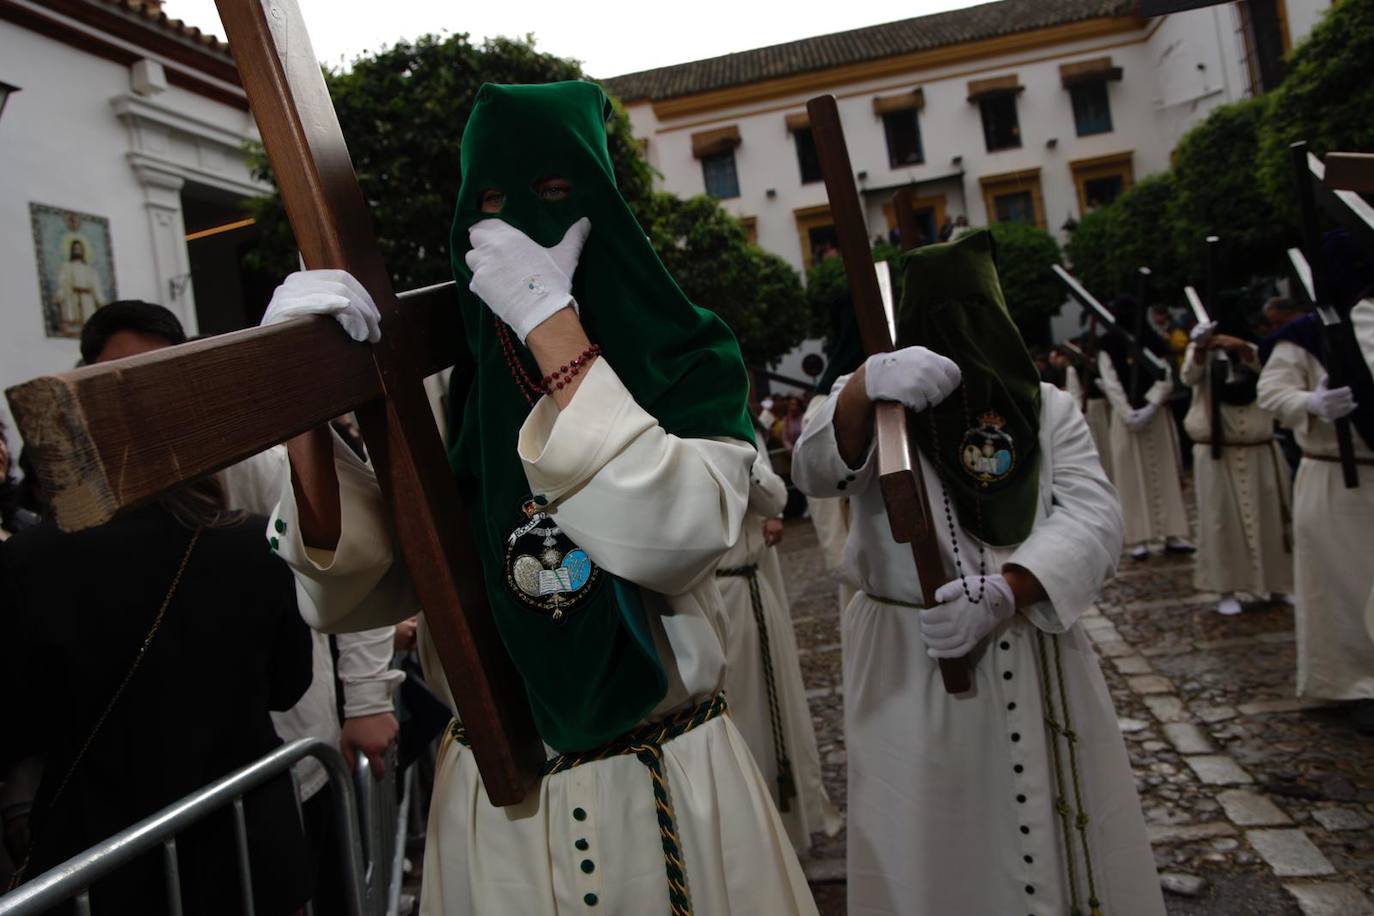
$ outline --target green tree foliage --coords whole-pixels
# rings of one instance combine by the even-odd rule
[[[1104,302],[1120,294],[1136,294],[1138,267],[1148,267],[1152,270],[1151,301],[1173,301],[1182,295],[1182,287],[1187,282],[1184,269],[1174,248],[1169,208],[1176,191],[1176,183],[1172,172],[1163,172],[1142,180],[1110,205],[1085,216],[1073,231],[1067,250],[1075,273],[1092,294]]]
[[[1118,271],[1115,264],[1113,243],[1121,210],[1113,204],[1099,208],[1086,214],[1071,231],[1065,250],[1072,272],[1088,290],[1100,299],[1110,298],[1118,282]]]
[[[1329,151],[1366,151],[1374,149],[1374,33],[1374,0],[1348,0],[1332,6],[1288,60],[1288,72],[1280,86],[1270,94],[1270,103],[1261,132],[1260,171],[1263,187],[1273,210],[1289,223],[1296,223],[1296,199],[1288,148],[1291,143],[1305,139],[1319,156]]]
[[[999,279],[1010,313],[1027,345],[1049,345],[1049,319],[1058,313],[1067,296],[1051,270],[1053,265],[1061,263],[1060,246],[1050,233],[1036,226],[1007,222],[995,224],[989,227],[994,243],[995,258]]]
[[[1174,153],[1173,169],[1175,193],[1167,212],[1180,274],[1198,286],[1206,276],[1206,238],[1211,234],[1220,237],[1217,259],[1219,283],[1244,285],[1256,270],[1266,270],[1279,261],[1291,239],[1288,226],[1277,218],[1260,184],[1258,164],[1260,132],[1269,103],[1268,96],[1219,107],[1183,137]]]
[[[828,338],[832,333],[832,312],[838,301],[849,297],[849,284],[842,258],[837,254],[814,262],[808,271],[805,295],[809,317],[809,337]],[[890,262],[894,301],[900,301],[902,290],[903,277],[899,262],[900,250],[898,246],[884,241],[871,246],[874,264],[884,261]]]
[[[474,46],[465,35],[429,36],[398,44],[357,60],[347,71],[326,71],[325,77],[396,289],[410,289],[450,279],[449,236],[460,179],[459,141],[481,83],[532,84],[584,78],[578,63],[537,51],[532,40],[492,39]],[[617,104],[608,126],[608,142],[619,188],[655,243],[655,248],[690,298],[721,315],[736,332],[748,360],[773,361],[801,340],[806,329],[804,303],[797,274],[783,261],[747,244],[742,225],[706,196],[684,201],[652,191],[652,172],[644,160],[623,109]],[[294,241],[278,194],[249,203],[264,235],[254,265],[280,276],[296,268]],[[260,176],[272,181],[271,170],[260,150],[256,161]]]
[[[748,243],[743,225],[704,194],[686,200],[661,192],[650,195],[639,212],[649,236],[665,266],[696,304],[716,312],[735,331],[747,362],[752,366],[773,362],[802,341],[807,329],[806,301],[796,271],[784,260]]]

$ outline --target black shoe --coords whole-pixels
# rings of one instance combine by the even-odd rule
[[[1350,722],[1359,733],[1370,736],[1374,736],[1374,700],[1358,700],[1353,703],[1349,713]]]

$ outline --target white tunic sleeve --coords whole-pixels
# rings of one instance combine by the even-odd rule
[[[1065,379],[1065,389],[1070,396],[1074,399],[1076,404],[1081,404],[1083,399],[1083,391],[1082,382],[1076,367],[1071,365],[1066,368]]]
[[[1003,564],[1020,566],[1031,572],[1045,589],[1049,599],[1022,609],[1023,614],[1042,630],[1053,633],[1065,632],[1095,599],[1105,579],[1114,573],[1122,542],[1123,523],[1119,499],[1100,464],[1086,420],[1063,393],[1047,385],[1041,385],[1042,397],[1046,399],[1042,420],[1052,424],[1050,453],[1042,457],[1042,470],[1051,469],[1049,515],[1038,520],[1028,537]]]
[[[307,548],[302,541],[289,464],[283,463],[280,474],[279,499],[269,523],[268,536],[277,552],[295,572],[300,610],[308,625],[324,632],[353,632],[394,625],[419,611],[403,562],[394,562],[396,551],[387,511],[374,472],[334,433],[333,437],[335,464],[340,489],[341,529],[340,540],[334,551]]]
[[[632,397],[605,359],[595,360],[569,405],[561,412],[551,398],[541,398],[521,429],[518,448],[533,495],[544,497],[560,527],[602,568],[648,590],[671,596],[685,593],[713,572],[719,557],[736,541],[748,503],[750,467],[757,453],[751,443],[730,439],[686,439],[668,434]]]
[[[1098,353],[1098,364],[1100,385],[1104,395],[1110,403],[1114,415],[1127,416],[1134,410],[1128,399],[1127,395],[1110,357],[1106,352]]]
[[[850,468],[840,455],[834,432],[834,414],[839,396],[850,376],[844,376],[836,381],[826,402],[808,419],[794,450],[792,473],[794,483],[807,496],[826,498],[857,495],[867,489],[875,475],[875,444],[871,442],[863,463],[857,468]]]
[[[1356,340],[1360,350],[1372,373],[1374,373],[1374,300],[1364,299],[1351,310],[1351,318]]]
[[[1298,433],[1306,433],[1311,417],[1307,409],[1308,396],[1315,386],[1316,380],[1310,378],[1307,369],[1308,361],[1306,351],[1290,341],[1281,341],[1276,345],[1259,377],[1257,387],[1257,402],[1260,407],[1274,415],[1282,425]]]
[[[761,436],[756,435],[757,453],[750,470],[749,512],[767,518],[778,518],[783,512],[787,503],[786,483],[773,469],[766,445]]]
[[[1202,381],[1206,365],[1206,359],[1200,359],[1196,343],[1189,343],[1180,372],[1180,378],[1183,383],[1190,386],[1197,386]]]
[[[337,637],[338,653],[336,672],[343,689],[343,718],[348,719],[394,711],[392,695],[405,676],[401,670],[392,668],[395,628],[389,626],[355,633],[342,634]]]

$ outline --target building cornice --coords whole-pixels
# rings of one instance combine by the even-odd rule
[[[831,89],[840,86],[942,67],[953,66],[991,57],[1030,51],[1049,46],[1144,30],[1151,23],[1134,16],[1097,18],[1014,34],[956,44],[878,59],[650,102],[656,117],[662,121],[763,102],[787,96]]]
[[[0,19],[101,58],[127,66],[146,58],[162,63],[170,84],[241,110],[248,110],[247,98],[241,86],[233,59],[221,45],[210,46],[179,35],[137,15],[91,0],[45,0],[41,4],[32,0],[0,0]]]

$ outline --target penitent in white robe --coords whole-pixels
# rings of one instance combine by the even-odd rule
[[[1372,374],[1374,374],[1374,300],[1366,299],[1357,304],[1351,311],[1351,321],[1359,347]],[[1374,584],[1372,584],[1365,612],[1366,629],[1372,641],[1374,639]]]
[[[1363,624],[1362,613],[1374,583],[1374,565],[1371,561],[1370,542],[1374,521],[1374,450],[1352,429],[1355,456],[1366,463],[1357,466],[1360,486],[1351,490],[1344,487],[1334,425],[1307,412],[1308,397],[1326,373],[1319,360],[1300,346],[1285,340],[1277,344],[1260,375],[1257,402],[1293,431],[1303,454],[1296,477],[1293,496],[1294,562],[1296,589],[1297,695],[1336,700],[1374,699],[1374,641]]]
[[[1146,400],[1157,407],[1155,414],[1140,432],[1131,432],[1124,421],[1133,409],[1108,353],[1099,353],[1098,364],[1102,388],[1111,408],[1110,445],[1113,480],[1119,494],[1124,522],[1124,542],[1129,545],[1163,541],[1170,537],[1186,539],[1190,534],[1182,492],[1179,446],[1174,421],[1167,404],[1173,385],[1170,379],[1160,380],[1147,391]]]
[[[722,689],[729,627],[713,574],[718,559],[735,542],[746,508],[752,445],[732,440],[682,439],[669,435],[636,403],[605,360],[595,361],[564,411],[546,396],[535,406],[521,430],[519,452],[532,493],[546,496],[562,530],[603,568],[641,586],[649,621],[669,682],[667,695],[649,717],[652,721],[705,700]],[[471,752],[447,734],[439,752],[428,824],[421,912],[427,916],[463,914],[640,914],[667,912],[668,895],[658,818],[649,772],[634,755],[614,756],[547,776],[522,804],[503,809],[490,805]],[[663,744],[662,750],[689,891],[697,913],[815,914],[815,906],[794,852],[745,741],[727,714]],[[342,536],[335,552],[307,551],[300,539],[290,476],[284,473],[271,535],[295,573],[314,627],[328,631],[355,631],[397,622],[414,606],[403,564],[396,562],[388,519],[373,472],[336,438],[335,451],[341,492]],[[452,704],[431,646],[421,645],[435,684]]]
[[[1112,476],[1110,441],[1111,408],[1107,399],[1098,392],[1086,397],[1086,410],[1082,379],[1075,366],[1070,365],[1066,370],[1066,390],[1083,412],[1104,470],[1110,480]]]
[[[1272,593],[1291,593],[1293,588],[1293,561],[1291,541],[1291,489],[1289,469],[1273,436],[1274,416],[1257,405],[1220,405],[1224,447],[1220,458],[1213,458],[1211,442],[1211,379],[1206,359],[1199,360],[1196,344],[1189,345],[1181,371],[1181,380],[1193,389],[1192,403],[1183,424],[1193,442],[1193,474],[1198,513],[1198,534],[1194,581],[1196,589],[1224,593],[1243,592],[1262,597]]]
[[[830,801],[822,783],[818,746],[801,672],[793,624],[777,549],[764,543],[762,531],[764,519],[780,517],[787,500],[786,484],[772,469],[762,438],[751,472],[749,503],[739,538],[718,564],[722,571],[754,565],[769,654],[766,669],[748,577],[724,576],[717,579],[732,631],[726,649],[726,694],[730,703],[731,717],[749,746],[770,790],[795,849],[802,854],[809,849],[813,831],[834,836],[842,826],[842,819]],[[796,796],[782,801],[778,781],[780,749],[789,762]],[[781,748],[775,745],[774,708],[770,702],[770,672]]]
[[[845,580],[843,558],[845,545],[849,532],[849,516],[848,501],[843,498],[828,498],[808,497],[807,506],[821,548],[823,561],[827,570],[840,579],[837,587],[839,612],[843,612],[856,592],[854,585]],[[818,395],[811,400],[804,415],[804,425],[824,405],[826,398]]]
[[[1042,384],[1040,498],[1034,529],[1020,546],[985,550],[989,572],[1011,562],[1030,570],[1044,587],[1049,599],[1023,609],[997,628],[971,656],[974,687],[968,694],[949,696],[919,633],[917,610],[875,600],[870,595],[917,605],[922,593],[908,546],[893,541],[877,483],[873,449],[858,469],[849,468],[839,454],[832,425],[834,398],[809,423],[795,453],[794,480],[806,494],[849,497],[853,525],[845,562],[863,588],[844,615],[844,696],[849,772],[848,813],[848,912],[850,916],[956,914],[1065,915],[1071,905],[1064,824],[1056,811],[1056,771],[1039,666],[1040,636],[1045,633],[1053,673],[1053,644],[1057,640],[1072,724],[1096,890],[1103,912],[1115,916],[1162,916],[1165,909],[1130,767],[1110,697],[1091,644],[1078,621],[1114,569],[1122,541],[1119,503],[1099,464],[1086,422],[1068,394]],[[965,574],[977,573],[978,544],[961,529],[958,536]],[[1073,828],[1078,900],[1088,912],[1084,857]],[[938,538],[947,569],[954,570],[951,532],[939,519]],[[920,463],[928,492],[939,500],[940,480],[923,456]],[[1065,791],[1074,799],[1065,759]],[[1049,694],[1058,706],[1058,687]]]

